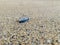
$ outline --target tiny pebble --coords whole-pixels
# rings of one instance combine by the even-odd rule
[[[60,43],[60,39],[58,39],[58,43]]]
[[[7,44],[9,45],[13,45],[13,43],[11,42],[9,43]]]
[[[48,43],[52,43],[52,40],[48,39],[47,42]]]
[[[44,39],[44,44],[51,44],[52,43],[52,39]]]

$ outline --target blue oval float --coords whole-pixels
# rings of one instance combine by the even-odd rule
[[[19,23],[23,23],[28,21],[30,19],[27,17],[23,17],[19,19]]]

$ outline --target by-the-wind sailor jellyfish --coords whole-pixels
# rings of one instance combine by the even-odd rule
[[[28,21],[30,19],[27,17],[23,17],[19,19],[19,23],[23,23]]]

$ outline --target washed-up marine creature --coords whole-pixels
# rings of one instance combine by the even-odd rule
[[[30,20],[29,19],[28,17],[21,17],[23,18],[19,18],[19,23],[24,23]]]

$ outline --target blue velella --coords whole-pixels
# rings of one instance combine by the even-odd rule
[[[28,21],[30,19],[27,17],[23,17],[19,19],[19,23],[24,23]]]

